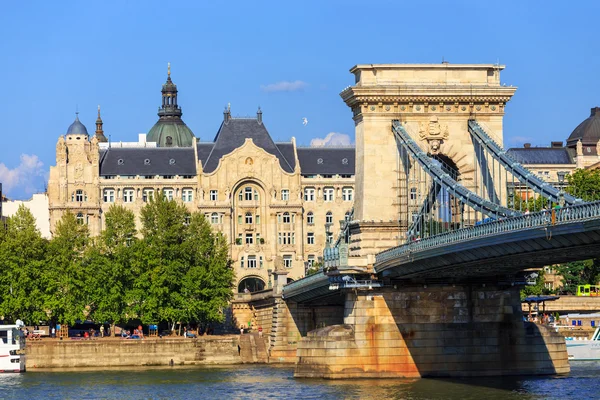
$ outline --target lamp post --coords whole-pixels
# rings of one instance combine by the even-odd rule
[[[509,204],[509,208],[514,208],[514,205],[515,189],[513,185],[507,187],[508,196]]]
[[[566,172],[564,171],[558,171],[557,174],[558,179],[559,183],[559,190],[560,188],[559,195],[559,207],[563,207],[565,202],[564,197],[564,189],[563,191],[564,186],[564,182],[566,174]]]

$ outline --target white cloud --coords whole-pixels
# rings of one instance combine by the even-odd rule
[[[43,182],[46,175],[43,168],[43,164],[36,155],[21,154],[20,159],[20,163],[16,168],[12,169],[8,168],[4,163],[0,163],[0,181],[3,185],[3,192],[9,194],[18,192],[25,195],[30,195],[42,189],[40,186]]]
[[[350,136],[342,133],[335,132],[331,132],[324,138],[316,138],[311,140],[310,146],[313,147],[343,146],[348,146],[352,144]]]
[[[283,81],[266,85],[261,85],[261,90],[265,92],[289,92],[302,90],[309,85],[301,80],[294,81]]]

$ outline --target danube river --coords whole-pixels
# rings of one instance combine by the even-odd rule
[[[28,372],[24,374],[0,374],[0,399],[169,399],[174,398],[197,399],[243,399],[247,398],[284,399],[471,399],[501,400],[520,399],[587,399],[598,398],[600,391],[600,363],[578,363],[573,365],[569,376],[537,378],[528,377],[514,378],[494,378],[459,380],[440,379],[398,380],[358,380],[338,381],[316,380],[299,380],[292,378],[293,369],[288,367],[254,366],[244,366],[209,368],[165,368],[159,369],[62,372]]]

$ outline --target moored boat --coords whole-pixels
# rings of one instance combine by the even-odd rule
[[[566,338],[566,344],[569,360],[576,361],[591,361],[600,360],[600,327],[595,330],[595,331],[591,338],[592,339],[584,339]]]
[[[23,333],[20,329],[20,325],[0,325],[0,373],[15,372],[25,372],[25,356],[24,352],[25,346],[25,338]]]

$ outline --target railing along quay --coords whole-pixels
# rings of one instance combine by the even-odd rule
[[[541,228],[573,222],[580,222],[600,218],[600,201],[582,204],[523,215],[516,217],[506,218],[476,226],[456,230],[432,236],[399,246],[384,251],[376,255],[376,264],[387,262],[403,255],[465,241],[515,231],[533,228]]]

